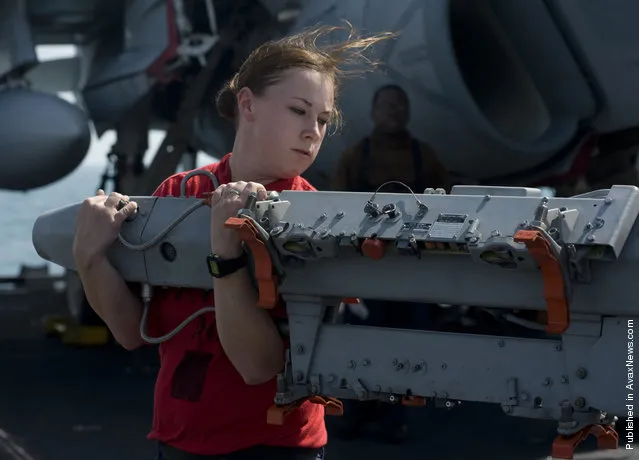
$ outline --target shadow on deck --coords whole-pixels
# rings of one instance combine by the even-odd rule
[[[0,362],[3,370],[0,385],[0,459],[41,460],[136,460],[153,459],[156,447],[145,438],[149,428],[152,406],[152,396],[155,370],[144,363],[154,362],[155,348],[130,354],[116,347],[106,347],[89,350],[69,349],[54,340],[32,340],[0,341]],[[451,411],[416,408],[411,410],[411,439],[403,446],[382,445],[369,438],[345,443],[332,438],[327,451],[327,460],[363,458],[368,459],[437,460],[478,459],[538,460],[547,458],[555,431],[555,425],[551,423],[511,418],[503,414],[498,406],[467,403]],[[606,459],[639,458],[634,452],[625,450],[593,452],[594,444],[592,439],[581,446],[575,459]],[[328,417],[329,433],[335,421]]]

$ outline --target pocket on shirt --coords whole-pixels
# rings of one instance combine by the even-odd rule
[[[199,402],[201,398],[208,370],[214,356],[212,353],[196,351],[186,351],[181,361],[176,367],[171,380],[171,396],[176,399],[191,402]]]

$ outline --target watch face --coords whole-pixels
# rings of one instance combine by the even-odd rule
[[[210,256],[208,258],[208,263],[210,274],[213,276],[220,276],[221,272],[220,273],[220,268],[218,262],[214,257]]]
[[[226,276],[235,272],[247,264],[248,257],[244,254],[238,258],[225,260],[214,254],[212,254],[207,257],[209,272],[211,276],[218,278]]]

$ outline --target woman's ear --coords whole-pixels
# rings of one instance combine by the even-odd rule
[[[237,94],[238,110],[238,118],[240,118],[250,122],[255,119],[255,96],[253,92],[247,87],[243,87]]]

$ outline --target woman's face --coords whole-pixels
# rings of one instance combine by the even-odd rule
[[[261,175],[271,178],[290,178],[301,174],[308,169],[316,158],[323,140],[332,114],[334,98],[333,85],[329,77],[316,71],[303,69],[292,69],[284,72],[277,83],[268,87],[261,96],[257,97],[247,89],[243,89],[238,96],[239,108],[241,120],[251,132],[251,137],[258,144],[251,150],[255,154],[251,159],[255,166],[260,168]]]

